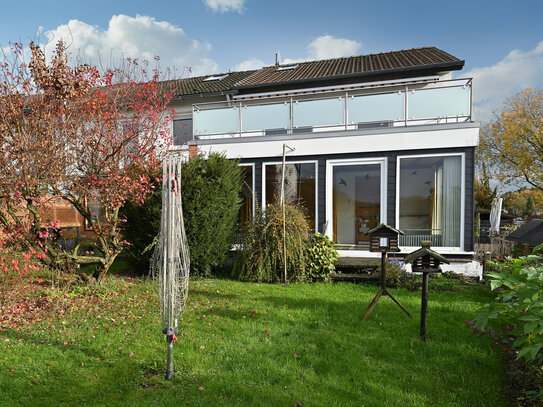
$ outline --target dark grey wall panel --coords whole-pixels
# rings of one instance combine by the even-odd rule
[[[464,230],[464,250],[469,251],[473,250],[473,234],[474,202],[473,198],[474,190],[474,147],[439,149],[413,150],[365,153],[361,152],[356,152],[345,154],[312,155],[291,157],[287,157],[287,162],[307,160],[317,161],[318,179],[317,203],[318,219],[318,231],[324,232],[326,212],[326,160],[355,159],[387,158],[387,222],[391,227],[396,227],[396,180],[397,160],[398,156],[430,154],[465,153],[465,207]],[[262,162],[278,162],[277,157],[267,157],[265,158],[240,160],[244,163],[255,163],[255,182],[257,201],[260,205],[262,192]]]

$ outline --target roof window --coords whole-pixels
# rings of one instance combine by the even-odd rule
[[[281,66],[276,69],[276,71],[283,71],[296,69],[296,68],[300,65],[297,64],[293,65]]]
[[[217,81],[225,78],[229,75],[228,74],[224,74],[222,75],[213,75],[208,77],[204,79],[203,78],[203,82],[208,82]]]

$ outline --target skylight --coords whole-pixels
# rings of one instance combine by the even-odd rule
[[[223,75],[213,75],[208,77],[204,79],[203,78],[203,82],[207,82],[216,81],[226,78],[228,75],[229,74],[225,74]]]
[[[298,64],[293,65],[281,66],[276,69],[276,71],[283,71],[296,69],[298,66]]]

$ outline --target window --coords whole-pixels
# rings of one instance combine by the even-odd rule
[[[222,75],[213,75],[208,77],[204,79],[203,78],[203,82],[207,82],[218,81],[227,77],[228,75],[229,74],[224,74]]]
[[[254,209],[254,164],[240,164],[242,171],[242,182],[241,203],[238,220],[240,226],[247,222],[252,220]]]
[[[333,170],[333,198],[332,209],[333,241],[338,244],[360,245],[369,247],[370,238],[367,232],[381,223],[381,164],[377,163],[361,164],[354,165],[334,165]]]
[[[308,163],[287,163],[285,167],[285,197],[287,201],[299,205],[304,208],[309,224],[311,229],[315,230],[317,222],[316,205],[316,162],[310,162]],[[265,181],[264,179],[264,201],[266,205],[280,201],[281,185],[282,164],[264,164]]]
[[[276,67],[276,71],[283,71],[296,69],[299,66],[296,64],[294,65],[281,66],[277,68]]]
[[[85,200],[88,209],[91,213],[94,222],[100,223],[104,221],[105,213],[105,209],[103,205],[97,198],[92,198],[90,197]],[[92,230],[93,228],[89,223],[85,218],[85,230]]]
[[[399,158],[398,226],[406,234],[400,237],[400,246],[419,246],[421,240],[431,240],[432,246],[451,247],[461,247],[462,228],[463,218],[462,214],[463,166],[461,154],[450,156],[433,156],[403,157]]]
[[[174,120],[173,125],[174,139],[173,141],[174,145],[184,145],[187,141],[192,139],[193,135],[193,131],[192,118],[186,118],[184,119],[178,119]]]

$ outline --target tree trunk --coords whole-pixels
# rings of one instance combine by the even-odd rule
[[[97,285],[101,285],[103,283],[105,275],[106,275],[117,256],[118,254],[119,253],[106,257],[104,263],[100,263],[96,268],[92,276],[92,277],[95,281]]]

